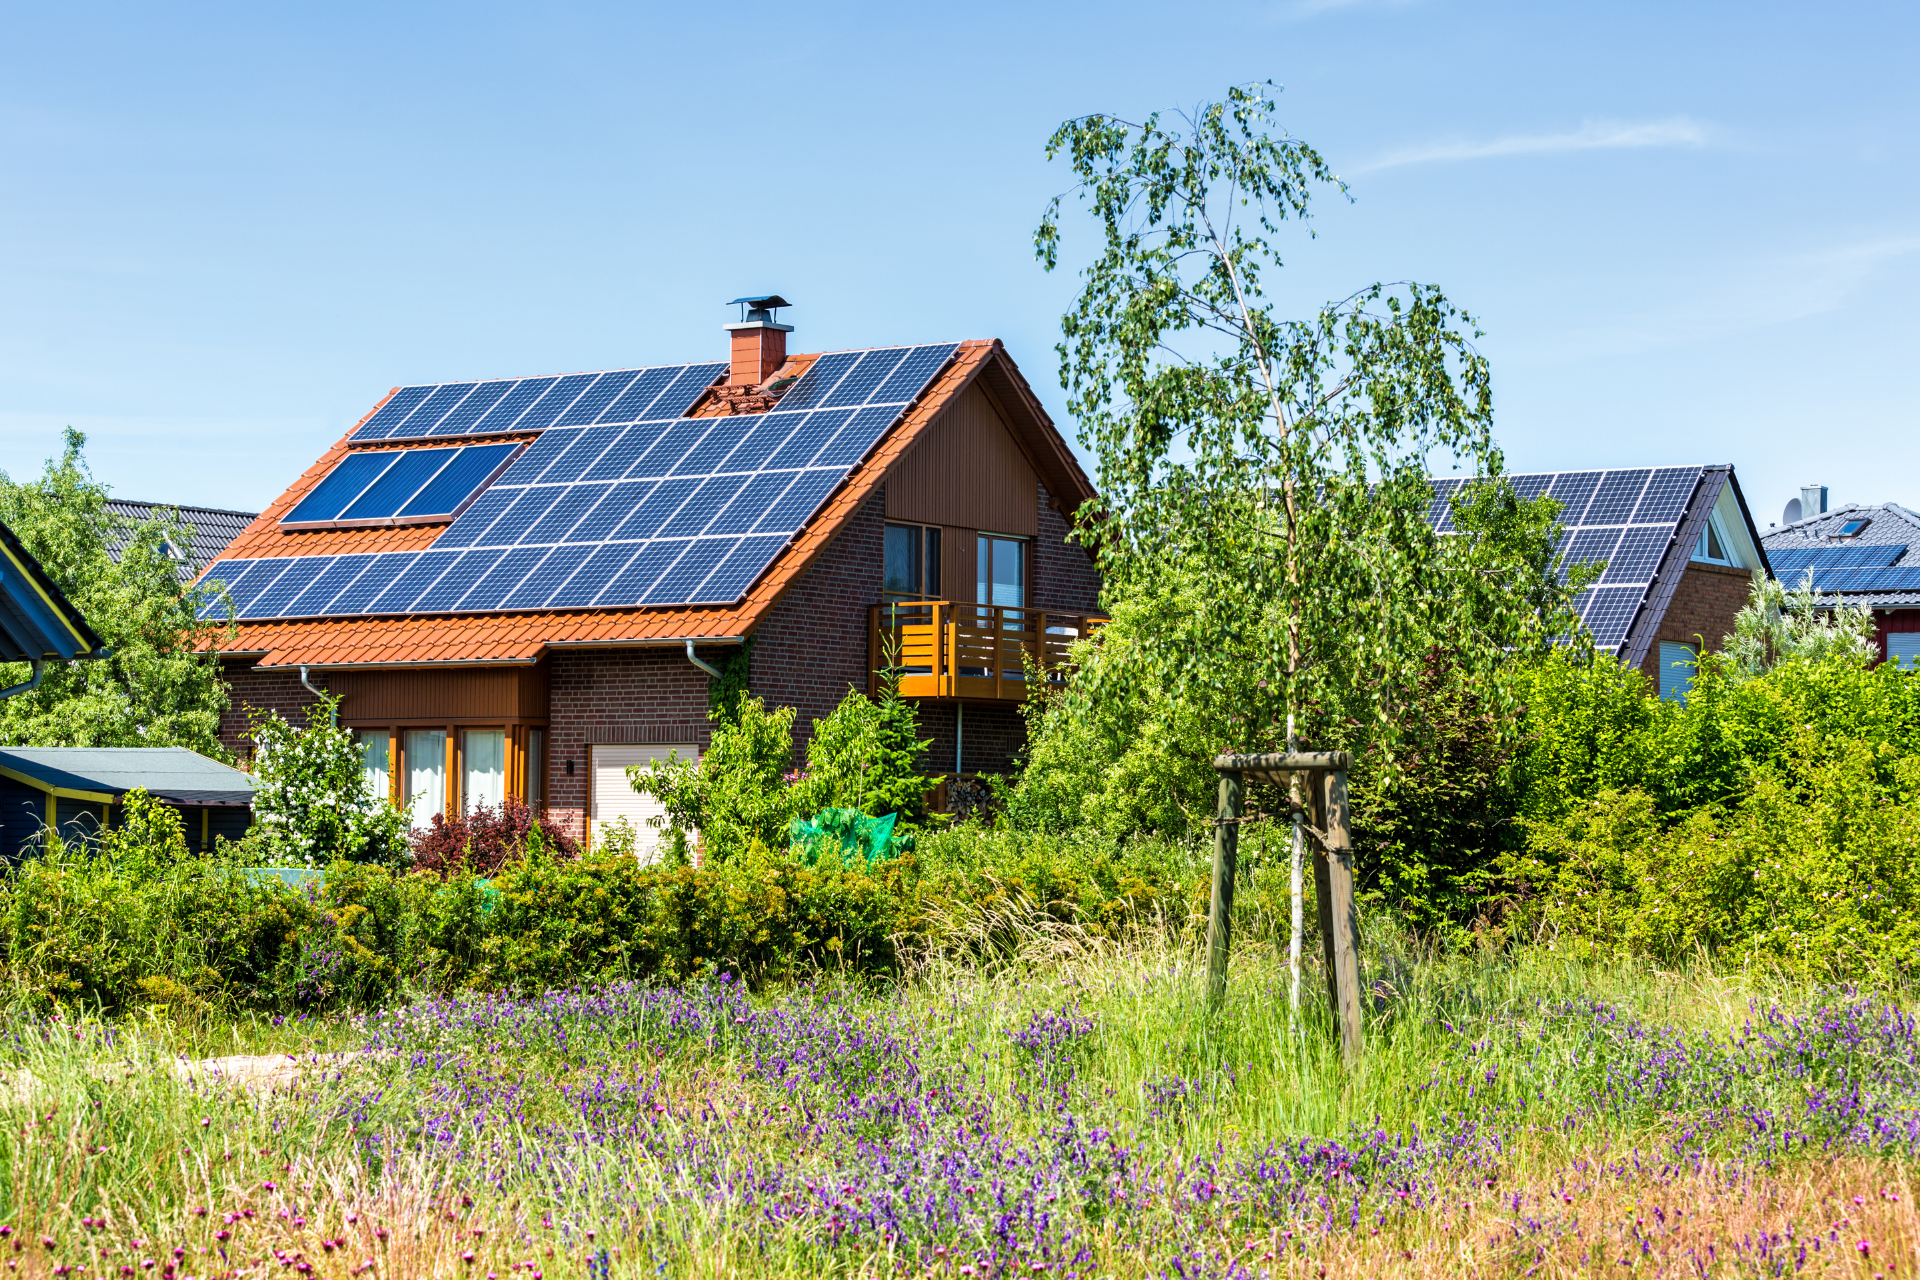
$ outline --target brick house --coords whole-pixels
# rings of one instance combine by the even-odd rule
[[[1667,698],[1681,698],[1691,681],[1692,661],[1703,650],[1718,651],[1733,628],[1735,614],[1748,600],[1755,575],[1771,575],[1766,552],[1731,465],[1719,466],[1520,474],[1508,477],[1520,497],[1530,499],[1546,494],[1559,501],[1564,535],[1559,549],[1570,563],[1606,561],[1604,575],[1575,602],[1596,647],[1641,670]],[[1450,498],[1461,480],[1438,480],[1432,517],[1443,532],[1451,528]]]
[[[397,387],[238,536],[205,576],[226,584],[239,631],[220,656],[234,699],[222,736],[237,750],[251,709],[295,713],[325,690],[364,745],[369,780],[424,822],[434,813],[521,796],[581,833],[624,816],[640,827],[653,811],[625,782],[626,765],[707,747],[709,681],[745,650],[750,692],[798,709],[799,739],[895,651],[938,773],[1004,772],[1022,742],[1026,662],[1049,666],[1089,624],[1101,586],[1087,551],[1066,540],[1072,514],[1094,495],[1090,481],[998,340],[790,355],[778,298],[745,299],[724,361],[570,375]]]
[[[1849,504],[1832,511],[1826,510],[1824,486],[1808,486],[1798,504],[1790,504],[1787,521],[1769,530],[1763,539],[1774,570],[1791,589],[1809,579],[1821,596],[1820,605],[1838,604],[1869,608],[1875,623],[1875,639],[1881,658],[1911,665],[1920,661],[1920,515],[1896,504]]]

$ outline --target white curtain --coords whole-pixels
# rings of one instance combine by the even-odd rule
[[[445,811],[445,781],[446,731],[437,729],[409,730],[406,735],[407,801],[411,824],[420,829],[430,828],[432,816]]]
[[[356,735],[362,752],[363,774],[369,793],[377,799],[384,801],[390,797],[389,732],[383,730],[357,730]]]
[[[498,807],[505,799],[506,767],[505,730],[467,730],[464,735],[464,772],[463,807],[470,812],[480,806]]]

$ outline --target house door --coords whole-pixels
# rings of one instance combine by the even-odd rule
[[[606,827],[624,818],[636,832],[636,847],[643,861],[654,861],[664,834],[665,809],[655,797],[634,791],[625,772],[628,767],[666,760],[672,752],[682,760],[698,760],[700,753],[696,744],[623,744],[590,746],[590,818],[593,835],[597,841]]]

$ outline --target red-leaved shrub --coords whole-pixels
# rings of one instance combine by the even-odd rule
[[[509,797],[498,808],[482,805],[450,820],[440,813],[433,816],[431,828],[414,834],[411,844],[415,867],[445,873],[461,869],[490,874],[523,854],[530,834],[537,828],[550,851],[567,858],[578,855],[578,843],[543,813],[537,813],[520,799]]]

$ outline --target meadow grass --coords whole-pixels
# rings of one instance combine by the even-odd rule
[[[1553,953],[1371,954],[1367,1059],[1355,1070],[1340,1064],[1318,972],[1305,974],[1298,1018],[1271,947],[1242,948],[1221,1013],[1205,1010],[1201,960],[1190,948],[1149,937],[1124,945],[1053,930],[991,966],[929,956],[902,982],[879,988],[833,978],[756,997],[723,976],[673,989],[612,985],[539,997],[424,1000],[364,1017],[284,1022],[15,1020],[9,1028],[0,1150],[0,1251],[16,1273],[86,1276],[266,1274],[503,1277],[650,1275],[1230,1276],[1261,1275],[1909,1274],[1920,1257],[1910,1175],[1920,1139],[1920,1047],[1902,995],[1817,989],[1763,973],[1582,963]],[[268,1091],[176,1071],[177,1062],[233,1053],[296,1055],[298,1080]]]

